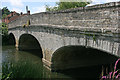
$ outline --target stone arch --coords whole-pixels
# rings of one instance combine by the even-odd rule
[[[96,49],[89,47],[85,48],[87,47],[82,46],[68,45],[70,46],[65,46],[61,47],[54,52],[52,56],[51,61],[52,62],[51,67],[53,71],[57,71],[62,70],[75,68],[82,67],[92,66],[99,65],[110,64],[112,62],[114,63],[117,59],[117,57],[112,55],[109,53]]]
[[[38,53],[39,52],[41,54],[39,54],[41,58],[43,58],[43,54],[41,46],[39,42],[39,40],[37,40],[37,38],[30,34],[22,34],[19,39],[19,42],[18,49],[22,51],[36,51]]]
[[[9,45],[14,45],[15,47],[16,41],[15,37],[13,33],[9,33]]]

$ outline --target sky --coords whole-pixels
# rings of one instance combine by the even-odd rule
[[[31,14],[42,12],[45,12],[45,5],[48,5],[52,7],[57,5],[55,3],[60,1],[58,0],[53,0],[55,1],[49,0],[2,0],[1,2],[0,0],[0,5],[1,3],[0,8],[6,7],[11,11],[15,11],[19,13],[21,12],[26,13],[26,6],[28,6],[28,10],[29,9]],[[89,6],[93,5],[106,3],[111,2],[113,2],[120,1],[120,0],[92,0],[92,3],[87,6]],[[76,0],[72,0],[70,1],[74,1]],[[86,0],[81,0],[84,1]],[[71,0],[67,0],[69,1]]]

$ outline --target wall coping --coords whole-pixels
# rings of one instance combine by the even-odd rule
[[[73,8],[64,10],[56,11],[42,12],[29,15],[22,16],[22,17],[35,15],[42,14],[50,14],[63,13],[75,12],[80,11],[90,10],[93,9],[94,10],[102,8],[116,7],[120,7],[120,1],[118,2],[112,2],[103,4],[99,4],[91,6],[83,7]],[[7,24],[9,24],[16,21],[16,20],[20,19],[19,18],[15,20],[10,22],[10,23]],[[21,18],[21,17],[20,16],[20,18]]]

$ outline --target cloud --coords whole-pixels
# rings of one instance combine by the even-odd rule
[[[32,8],[33,10],[31,11],[34,11],[30,13],[34,14],[33,13],[45,12],[46,10],[45,6],[40,6],[42,7],[36,7]]]
[[[22,0],[23,3],[24,2],[59,2],[59,0]],[[0,0],[3,2],[10,2],[10,0]],[[19,1],[17,0],[12,0],[15,1]],[[21,1],[21,0],[20,0],[20,1]]]
[[[120,1],[120,0],[92,0],[92,3],[86,6],[92,6],[93,5],[106,3],[111,2],[115,2]]]
[[[12,12],[13,11],[19,12],[17,13],[23,12],[22,9],[16,8],[12,8]]]
[[[113,2],[120,1],[120,0],[92,0],[92,2],[100,3],[104,3]]]
[[[120,0],[105,0],[105,2],[115,2],[120,1]]]
[[[23,7],[23,3],[22,0],[9,0],[10,4],[15,7]]]

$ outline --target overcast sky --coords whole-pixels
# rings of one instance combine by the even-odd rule
[[[0,3],[3,5],[0,5],[0,8],[2,8],[6,6],[7,6],[9,10],[18,12],[19,14],[21,12],[26,13],[26,6],[28,6],[28,8],[31,12],[31,14],[41,12],[45,12],[45,5],[53,6],[57,6],[55,4],[55,2],[59,2],[59,0],[53,0],[55,1],[49,0],[2,0]],[[92,2],[93,3],[89,4],[89,6],[97,4],[101,4],[109,2],[113,2],[120,1],[120,0],[92,0]],[[86,1],[84,0],[83,0],[81,1]]]

